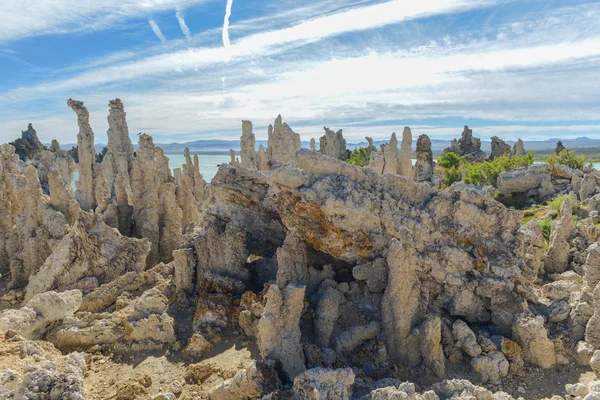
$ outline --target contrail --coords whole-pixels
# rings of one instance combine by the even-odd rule
[[[233,0],[227,0],[226,11],[225,15],[224,20],[222,35],[223,43],[224,47],[229,47],[230,45],[229,32],[228,33],[229,25],[229,19],[231,15],[231,11],[233,2]]]
[[[167,41],[166,37],[163,34],[158,26],[154,20],[151,19],[148,21],[152,29],[156,35],[160,40],[162,43],[166,43]]]
[[[183,15],[180,10],[176,10],[176,17],[179,23],[181,29],[183,33],[188,40],[190,40],[192,36],[190,30],[187,25],[183,16]]]

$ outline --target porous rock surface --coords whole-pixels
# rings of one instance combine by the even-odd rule
[[[326,131],[321,153],[300,148],[300,137],[278,118],[269,130],[269,145],[255,153],[251,122],[243,121],[240,158],[222,166],[209,186],[200,174],[198,156],[185,151],[185,164],[172,175],[166,156],[147,134],[139,133],[139,150],[133,151],[122,102],[118,98],[109,103],[109,144],[102,157],[96,158],[89,116],[82,102],[69,101],[79,121],[80,169],[85,171],[74,195],[70,189],[68,157],[59,152],[58,143],[22,162],[11,145],[0,147],[0,249],[2,257],[0,285],[0,347],[18,345],[31,368],[0,371],[0,398],[37,390],[41,398],[81,398],[88,374],[65,359],[81,360],[74,351],[88,352],[87,362],[110,356],[114,367],[135,369],[155,362],[154,376],[126,383],[121,375],[93,383],[116,386],[116,398],[307,399],[434,399],[461,398],[494,399],[535,398],[537,393],[517,387],[543,373],[554,379],[563,370],[600,374],[598,228],[595,200],[597,179],[593,170],[578,171],[562,165],[531,166],[497,178],[502,195],[530,199],[573,191],[558,210],[539,211],[529,222],[522,221],[523,214],[494,200],[489,191],[462,184],[443,190],[436,189],[430,140],[422,135],[417,142],[417,167],[408,169],[412,140],[406,128],[399,148],[395,133],[378,153],[369,140],[371,164],[366,169],[346,164],[341,132]],[[482,158],[480,143],[467,128],[452,149],[472,160]],[[565,398],[595,398],[599,384],[590,381],[567,384]],[[45,361],[45,351],[25,337],[51,343],[69,356],[54,358],[55,367]],[[186,383],[152,385],[150,380],[181,376],[187,365]],[[556,219],[549,232],[538,221],[550,218]],[[248,353],[239,361],[234,354]]]

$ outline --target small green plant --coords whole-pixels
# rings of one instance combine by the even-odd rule
[[[348,163],[357,166],[365,166],[369,164],[369,159],[370,161],[368,150],[369,149],[361,147],[359,148],[355,148],[351,154],[350,158],[345,161]]]
[[[572,196],[566,195],[559,195],[550,201],[548,204],[552,210],[557,211],[559,211],[564,201],[568,199],[571,204],[571,206],[576,206],[577,202]]]
[[[567,149],[563,149],[559,154],[553,154],[545,161],[549,164],[563,164],[575,169],[583,169],[587,161],[586,156],[577,156],[575,150],[571,151]]]
[[[522,156],[513,156],[511,157],[507,154],[496,158],[492,161],[486,161],[479,163],[468,164],[468,171],[464,181],[468,184],[472,184],[480,186],[486,186],[490,185],[496,187],[498,175],[502,172],[517,168],[532,165],[535,153],[531,152],[529,154]]]
[[[454,183],[462,180],[461,166],[463,162],[463,158],[455,153],[449,152],[445,153],[438,159],[436,167],[438,171],[438,175],[442,178],[443,183],[442,187],[446,188],[450,186]]]
[[[552,229],[552,220],[548,218],[546,218],[538,221],[541,227],[542,227],[543,235],[545,243],[549,243],[551,233]]]
[[[442,155],[437,162],[437,166],[438,165],[445,169],[456,168],[460,166],[463,161],[463,157],[460,156],[455,153],[451,152],[447,152]]]

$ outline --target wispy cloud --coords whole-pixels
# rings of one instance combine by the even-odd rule
[[[233,0],[227,0],[226,9],[223,26],[222,35],[223,43],[224,47],[230,47],[231,43],[230,44],[229,31],[229,19],[231,15],[232,10]]]
[[[149,1],[129,0],[58,0],[28,1],[19,0],[15,1],[3,1],[1,6],[2,22],[0,29],[0,42],[12,41],[28,37],[49,34],[66,34],[74,32],[87,32],[105,29],[132,18],[143,18],[157,12],[175,9],[179,6],[188,6],[204,3],[211,0],[153,0]]]
[[[163,142],[189,138],[239,137],[240,119],[252,119],[258,139],[266,137],[266,127],[279,112],[304,139],[321,135],[323,124],[342,129],[351,141],[367,136],[383,138],[407,124],[415,126],[414,134],[426,133],[436,137],[456,137],[467,123],[484,139],[496,134],[506,139],[557,136],[570,137],[587,135],[600,127],[600,105],[597,101],[600,85],[596,75],[600,65],[600,28],[593,25],[600,13],[600,3],[534,10],[521,3],[489,0],[459,1],[424,0],[414,4],[398,1],[352,5],[348,8],[323,14],[304,10],[314,18],[298,23],[294,12],[272,24],[254,23],[256,16],[232,24],[229,28],[235,35],[227,48],[219,42],[224,32],[218,21],[210,33],[200,32],[191,40],[171,40],[167,46],[153,45],[152,50],[124,57],[117,56],[110,62],[92,61],[80,74],[0,94],[0,135],[9,128],[25,129],[26,119],[20,116],[18,125],[14,120],[18,102],[70,96],[86,100],[99,141],[106,130],[106,99],[120,96],[126,104],[131,131],[143,129]],[[42,118],[39,133],[74,137],[76,123],[61,100],[51,118]],[[484,8],[507,5],[515,6],[512,14]],[[483,26],[475,21],[481,15],[492,15]],[[193,47],[201,38],[214,47]],[[464,24],[465,12],[474,21]],[[425,30],[434,22],[434,32]],[[446,30],[446,23],[457,25]]]
[[[187,25],[182,12],[180,11],[182,10],[177,9],[176,12],[176,17],[178,21],[180,27],[186,39],[191,40],[192,36],[191,32]]]
[[[291,27],[251,35],[240,39],[228,47],[204,47],[182,50],[152,56],[133,62],[92,70],[71,79],[46,84],[35,88],[44,92],[72,89],[153,75],[193,70],[208,65],[236,59],[264,57],[285,50],[286,46],[298,46],[351,32],[383,27],[415,18],[459,12],[488,6],[503,0],[426,0],[408,3],[404,1],[396,0],[389,2],[361,7],[308,20]],[[224,28],[223,35],[225,46],[227,42]]]
[[[155,34],[159,39],[162,43],[167,43],[167,39],[166,38],[163,34],[159,27],[153,19],[148,20],[148,21],[152,29]]]

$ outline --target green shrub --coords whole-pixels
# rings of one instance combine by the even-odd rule
[[[558,154],[553,154],[545,161],[549,164],[563,164],[575,169],[583,169],[585,165],[587,160],[585,156],[577,156],[575,151],[569,151],[568,149],[564,149]]]
[[[572,196],[566,195],[559,195],[550,201],[548,204],[552,210],[557,211],[559,211],[562,205],[566,199],[569,199],[571,206],[576,206],[577,202]]]
[[[522,156],[510,156],[506,154],[491,161],[486,161],[479,163],[468,164],[468,171],[465,178],[465,183],[481,186],[485,186],[490,185],[496,187],[497,185],[497,178],[500,173],[506,171],[521,167],[528,166],[533,163],[534,153],[530,152],[529,154]]]
[[[437,166],[438,165],[445,169],[456,168],[458,168],[461,164],[464,158],[460,156],[455,153],[451,152],[448,152],[443,154],[437,162]]]
[[[359,148],[355,148],[351,154],[350,158],[345,161],[348,163],[357,166],[365,166],[369,164],[370,159],[369,155],[368,150],[369,149],[361,147]]]
[[[545,243],[549,242],[552,229],[552,220],[548,218],[546,218],[538,221],[543,231],[543,235]]]

